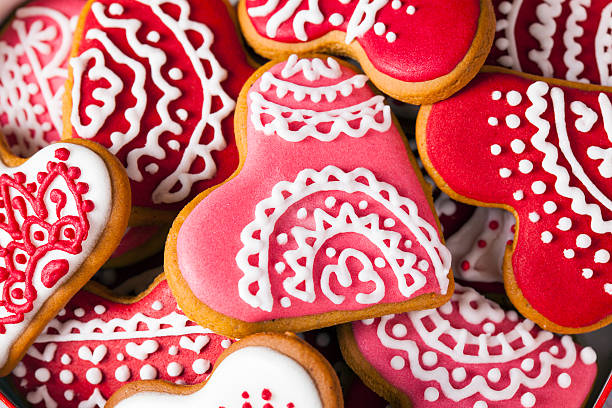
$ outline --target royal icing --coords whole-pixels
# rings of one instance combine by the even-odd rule
[[[352,323],[352,333],[358,349],[369,364],[400,392],[408,396],[415,407],[430,406],[442,407],[465,406],[528,407],[534,401],[543,406],[580,406],[589,394],[597,369],[593,359],[584,359],[581,355],[594,353],[592,349],[577,346],[569,336],[558,337],[549,332],[538,329],[532,321],[519,319],[515,311],[506,312],[496,304],[484,298],[472,289],[457,285],[450,302],[437,309],[411,312],[400,315],[389,315],[372,321]]]
[[[3,165],[0,180],[2,187],[0,222],[1,267],[0,272],[0,366],[4,365],[11,347],[20,337],[46,301],[80,269],[81,265],[92,253],[107,224],[113,201],[110,176],[105,163],[97,154],[83,146],[64,143],[57,143],[41,150],[20,166],[11,168]]]
[[[210,373],[210,367],[225,348],[222,342],[228,339],[196,324],[183,315],[177,306],[166,281],[162,280],[142,299],[134,303],[119,303],[82,290],[70,301],[61,314],[49,323],[45,330],[28,350],[20,365],[11,373],[17,388],[33,406],[60,407],[104,407],[107,399],[126,382],[138,380],[161,379],[181,384],[194,384],[203,381]]]
[[[51,142],[59,140],[62,132],[62,100],[64,93],[64,83],[67,77],[67,64],[77,18],[86,0],[71,0],[59,2],[46,0],[36,0],[16,9],[14,18],[8,22],[0,37],[0,128],[13,152],[24,157],[30,156]]]
[[[131,180],[134,204],[147,207],[178,208],[202,190],[223,180],[236,168],[238,160],[233,138],[232,124],[235,101],[240,87],[253,70],[248,66],[232,21],[222,1],[208,2],[203,6],[191,0],[139,0],[134,2],[109,0],[94,1],[84,20],[83,36],[76,56],[69,61],[74,79],[71,90],[70,136],[94,140],[103,144],[122,161]]]
[[[191,289],[202,301],[219,312],[247,321],[254,321],[340,310],[363,309],[375,304],[402,302],[424,293],[447,293],[450,255],[441,242],[433,215],[408,157],[402,137],[390,121],[390,109],[381,102],[377,112],[346,119],[345,114],[330,115],[341,110],[352,116],[351,108],[376,97],[368,86],[353,87],[331,99],[295,98],[294,90],[278,93],[278,89],[312,90],[349,83],[356,77],[353,70],[332,60],[292,58],[288,62],[274,65],[252,85],[247,94],[246,124],[248,152],[244,168],[236,178],[213,192],[192,211],[179,230],[177,246],[179,268]],[[293,117],[293,112],[310,110],[327,118],[313,125],[318,131],[301,133],[300,125],[309,128],[308,118],[301,117],[290,124],[266,126]],[[290,115],[261,112],[251,107],[260,97],[280,106]],[[225,216],[214,210],[219,205],[234,209]],[[215,228],[224,227],[222,247]],[[233,217],[229,224],[217,218]],[[401,179],[393,176],[399,172],[404,175]],[[260,174],[270,175],[262,181]],[[230,303],[228,294],[236,296]]]
[[[548,77],[555,77],[577,82],[612,85],[611,69],[612,65],[612,3],[608,0],[512,0],[493,0],[497,18],[496,39],[487,63]]]
[[[427,129],[421,137],[425,138],[430,163],[454,192],[466,197],[488,203],[502,203],[514,208],[519,220],[518,240],[511,261],[516,283],[531,306],[548,319],[563,326],[578,327],[594,324],[612,313],[609,285],[612,281],[608,264],[612,248],[607,239],[612,231],[610,188],[607,176],[607,151],[612,148],[612,109],[609,92],[555,86],[542,81],[536,82],[507,74],[483,73],[460,95],[442,103],[434,105],[427,119]],[[516,128],[488,124],[489,117],[504,118],[510,114],[517,115],[522,123]],[[505,98],[495,99],[495,91],[503,95],[513,91],[522,94],[521,102],[513,107]],[[480,159],[468,164],[463,158],[474,155]],[[505,168],[512,172],[506,179],[499,171]],[[521,150],[513,149],[514,140],[521,141]],[[465,107],[475,104],[479,106],[478,113]],[[469,134],[480,134],[479,139],[467,138]],[[491,150],[492,145],[500,145],[499,152]]]

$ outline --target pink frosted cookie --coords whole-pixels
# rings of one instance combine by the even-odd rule
[[[511,408],[551,407],[580,408],[586,401],[597,373],[596,354],[592,348],[577,346],[569,336],[560,337],[540,329],[531,320],[522,320],[514,310],[507,312],[472,289],[457,285],[450,302],[437,309],[418,311],[355,322],[340,328],[340,342],[345,359],[367,384],[397,407],[427,407],[448,408],[455,407],[484,408],[488,407]]]
[[[137,382],[127,385],[114,394],[107,405],[108,408],[122,408],[139,407],[162,408],[173,406],[180,406],[185,408],[216,407],[269,408],[342,408],[343,402],[339,381],[332,367],[316,350],[291,333],[281,334],[262,333],[249,336],[235,343],[220,356],[211,375],[205,383],[192,386],[179,386],[160,381]]]
[[[210,373],[211,366],[222,352],[231,345],[232,341],[192,322],[179,309],[163,275],[144,293],[134,299],[118,298],[95,284],[78,293],[48,326],[28,350],[25,357],[12,372],[12,381],[15,387],[33,407],[104,407],[106,400],[125,383],[141,379],[145,380],[158,379],[181,384],[196,384],[205,380]]]
[[[466,89],[449,100],[422,108],[417,125],[417,136],[422,159],[433,178],[451,196],[472,204],[502,207],[512,211],[517,219],[514,244],[509,250],[504,262],[505,284],[509,297],[522,313],[544,327],[557,332],[572,333],[592,330],[612,322],[612,267],[610,261],[612,246],[612,185],[609,180],[612,175],[612,108],[610,88],[578,84],[512,73],[498,69],[481,73]]]
[[[385,93],[397,99],[414,104],[432,103],[450,96],[468,83],[482,66],[493,41],[495,24],[494,13],[490,0],[312,0],[241,0],[238,7],[238,15],[245,38],[255,51],[268,58],[284,58],[294,53],[324,52],[349,56],[357,60],[375,85]]]
[[[76,137],[96,141],[108,148],[124,165],[130,178],[134,205],[141,208],[134,215],[151,223],[151,217],[171,217],[198,193],[225,180],[237,167],[239,158],[233,135],[233,117],[235,102],[241,87],[253,70],[248,64],[234,23],[231,8],[222,0],[160,0],[142,1],[120,0],[90,0],[85,7],[79,23],[71,60],[64,111],[65,127],[63,137]]]
[[[252,76],[243,89],[237,110],[237,137],[243,164],[235,177],[218,189],[203,193],[182,211],[170,231],[165,260],[169,281],[181,307],[194,320],[221,333],[237,337],[263,330],[303,331],[387,313],[435,306],[444,302],[452,292],[452,281],[449,277],[450,256],[441,239],[431,202],[422,190],[424,182],[388,107],[367,85],[367,76],[356,73],[353,68],[332,58],[298,58],[292,55],[287,62],[272,61]]]
[[[494,44],[486,63],[501,66],[528,73],[578,82],[612,86],[612,0],[573,0],[569,1],[533,0],[493,0],[497,21],[496,35]]]
[[[72,43],[73,34],[79,13],[87,0],[35,0],[17,8],[14,17],[7,22],[0,36],[0,127],[14,153],[24,157],[30,156],[51,142],[59,140],[62,132],[62,101],[67,73],[67,65]]]
[[[113,252],[125,230],[130,212],[130,190],[125,173],[116,159],[100,146],[90,142],[55,143],[43,149],[27,160],[18,158],[9,153],[4,143],[0,142],[0,253],[0,377],[8,374],[21,358],[33,340],[59,310],[91,277]]]

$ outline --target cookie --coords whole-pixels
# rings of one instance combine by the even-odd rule
[[[179,309],[165,279],[162,274],[147,291],[134,298],[120,298],[98,285],[91,283],[71,300],[47,326],[26,353],[25,357],[12,372],[11,379],[15,387],[33,407],[104,407],[106,400],[123,385],[131,381],[157,379],[183,384],[198,384],[207,378],[216,359],[233,341],[198,325],[188,319]]]
[[[220,356],[210,377],[205,383],[189,387],[173,385],[160,381],[138,382],[132,383],[119,390],[108,402],[107,408],[148,407],[166,407],[170,404],[178,404],[185,407],[277,407],[298,408],[302,407],[323,408],[342,408],[343,404],[339,382],[331,366],[319,353],[306,343],[290,333],[284,334],[261,333],[250,336],[234,344]]]
[[[353,67],[332,58],[316,57],[299,58],[294,55],[286,61],[271,61],[251,77],[243,89],[237,107],[237,138],[241,153],[241,166],[232,179],[218,188],[204,192],[188,205],[175,220],[166,245],[165,266],[171,287],[185,313],[200,324],[232,337],[263,331],[304,331],[382,314],[436,306],[445,302],[453,291],[449,254],[443,243],[430,196],[423,191],[424,181],[388,106],[366,85],[368,77],[357,73]]]
[[[286,0],[241,0],[238,6],[239,21],[246,40],[256,52],[268,58],[284,58],[294,53],[323,52],[348,56],[358,61],[374,85],[393,98],[413,104],[432,103],[446,98],[465,86],[477,73],[484,62],[493,40],[495,28],[494,12],[489,0],[426,1],[422,0],[379,0],[358,2],[329,0]]]
[[[73,34],[80,11],[85,4],[85,0],[35,0],[21,6],[16,9],[12,18],[7,22],[0,35],[0,127],[13,153],[25,157],[30,156],[50,143],[59,140],[62,132],[62,101]],[[13,2],[3,1],[2,7]]]
[[[567,2],[543,0],[493,0],[497,22],[495,41],[487,60],[488,64],[499,65],[518,71],[577,82],[612,86],[612,57],[610,51],[610,31],[612,27],[612,2],[608,0],[576,0]]]
[[[135,210],[131,221],[133,225],[154,224],[160,219],[170,222],[178,210],[200,192],[223,181],[236,169],[239,159],[233,133],[233,113],[240,88],[254,70],[248,63],[235,26],[230,6],[222,0],[153,0],[146,2],[126,0],[90,0],[85,7],[79,21],[70,63],[64,108],[64,138],[72,137],[93,140],[107,147],[124,165],[130,179]]]
[[[501,407],[581,407],[587,399],[597,373],[596,354],[592,348],[579,346],[568,336],[559,337],[549,332],[540,330],[532,321],[521,319],[515,311],[506,312],[496,304],[486,299],[470,288],[463,288],[458,283],[450,302],[437,309],[412,312],[356,322],[339,328],[341,347],[346,360],[367,384],[396,407]]]
[[[114,251],[126,227],[130,212],[130,191],[126,175],[120,163],[102,147],[92,142],[75,140],[70,142],[56,143],[43,149],[27,160],[12,155],[3,143],[0,147],[1,168],[0,175],[0,229],[4,232],[0,241],[0,255],[2,259],[0,274],[0,376],[7,375],[21,358],[36,336],[70,298],[83,286]]]
[[[436,183],[452,197],[472,204],[500,207],[512,211],[518,221],[513,246],[507,250],[504,265],[504,279],[507,293],[514,304],[522,313],[546,329],[561,333],[575,333],[593,330],[612,322],[612,270],[610,266],[612,211],[610,176],[610,138],[612,134],[612,109],[610,88],[545,79],[495,68],[479,74],[469,87],[449,100],[422,108],[417,122],[417,135],[421,157]]]

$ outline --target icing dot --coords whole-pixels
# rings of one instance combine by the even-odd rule
[[[94,308],[94,312],[99,315],[105,313],[106,309],[103,305],[96,305]]]
[[[506,98],[510,106],[516,106],[520,104],[522,100],[522,96],[519,92],[512,90],[514,91],[511,91],[506,94]]]
[[[154,163],[151,163],[144,167],[144,169],[145,171],[150,174],[155,174],[158,172],[159,168],[159,166],[158,165]]]
[[[502,38],[498,38],[495,42],[496,47],[501,50],[505,50],[509,47],[510,43],[508,39],[501,37]]]
[[[296,215],[298,219],[305,219],[307,215],[307,212],[305,208],[301,208],[297,211]]]
[[[39,88],[36,84],[32,83],[31,83],[27,85],[27,90],[30,94],[34,95],[34,94],[38,93],[39,89]]]
[[[93,385],[95,385],[99,384],[102,380],[102,373],[99,368],[95,367],[94,368],[90,368],[86,373],[86,378],[89,383]]]
[[[152,303],[151,308],[156,311],[158,311],[162,310],[163,306],[163,304],[158,300],[157,300]]]
[[[483,327],[484,332],[489,334],[494,332],[495,330],[495,325],[493,324],[494,323],[488,322],[484,324]]]
[[[149,42],[156,43],[160,40],[160,36],[159,32],[155,31],[151,31],[147,34],[146,38]]]
[[[493,155],[499,155],[501,152],[501,146],[497,144],[493,144],[492,146],[491,144],[490,150]]]
[[[379,36],[384,34],[386,30],[386,28],[385,24],[381,22],[378,22],[374,24],[374,32]]]
[[[276,238],[277,242],[279,245],[283,245],[287,243],[288,241],[288,237],[286,233],[280,233]]]
[[[588,248],[591,244],[592,242],[590,236],[586,234],[580,234],[576,239],[576,246],[580,248]]]
[[[393,0],[391,4],[391,5],[394,10],[399,10],[397,9],[401,8],[402,4],[400,0]]]
[[[594,262],[597,263],[608,263],[610,259],[610,254],[607,250],[603,249],[599,249],[601,250],[596,251],[594,257]]]
[[[593,348],[589,347],[584,347],[580,352],[580,358],[583,363],[587,365],[590,365],[595,363],[597,358],[596,354]]]
[[[451,373],[453,380],[457,382],[461,382],[465,380],[467,376],[466,370],[462,367],[458,367],[458,368],[453,369],[452,373]]]
[[[157,376],[157,370],[152,366],[148,364],[145,365],[140,368],[140,378],[143,380],[152,380],[156,378]]]
[[[492,368],[487,374],[487,378],[491,381],[495,383],[499,381],[501,378],[501,373],[499,369],[497,368]]]
[[[423,259],[424,260],[419,261],[417,265],[418,269],[425,272],[429,267],[429,262]]]
[[[316,344],[321,347],[326,347],[330,345],[331,340],[330,336],[326,333],[319,333],[316,337]]]
[[[334,13],[329,17],[329,21],[333,26],[337,26],[341,25],[344,21],[344,17],[339,13]]]
[[[286,268],[286,264],[285,263],[281,261],[282,262],[277,262],[274,266],[275,269],[279,274],[284,272]]]
[[[33,112],[38,115],[42,114],[45,110],[43,106],[39,104],[37,104],[33,106]]]
[[[74,379],[74,375],[71,371],[67,370],[62,370],[59,375],[60,381],[64,384],[70,384],[72,383]]]
[[[381,257],[377,257],[376,259],[375,257],[374,263],[376,267],[381,268],[385,267],[386,264],[385,259],[384,259]]]
[[[74,397],[74,391],[72,390],[66,390],[64,393],[64,398],[68,401],[72,401]]]
[[[180,375],[183,371],[183,366],[180,364],[176,362],[170,362],[167,367],[167,371],[168,375],[172,377],[176,377]]]
[[[520,399],[522,406],[526,408],[530,408],[534,406],[536,402],[536,400],[534,394],[533,394],[529,392],[523,394]]]
[[[19,362],[15,368],[13,369],[12,374],[19,378],[21,378],[25,376],[27,372],[27,370],[23,362]]]
[[[513,193],[513,195],[514,199],[518,201],[522,200],[524,198],[524,194],[522,190],[518,190]]]
[[[358,205],[359,209],[363,210],[367,208],[368,204],[368,202],[364,200],[363,200],[358,203]]]
[[[588,268],[584,268],[583,270],[582,268],[582,275],[585,279],[589,279],[592,278],[593,274],[593,270]]]
[[[480,400],[481,401],[476,401],[474,405],[473,404],[473,408],[488,408],[488,404],[484,401]]]
[[[572,222],[570,218],[566,217],[561,217],[563,218],[560,218],[556,227],[560,230],[564,231],[568,231],[571,227],[572,226]]]
[[[499,122],[497,118],[495,117],[489,117],[488,120],[488,124],[492,126],[498,126]]]
[[[411,5],[407,7],[406,13],[409,15],[414,15],[416,11],[416,8],[413,6]]]
[[[396,34],[392,32],[388,32],[386,35],[386,40],[390,43],[396,42],[397,36]]]
[[[370,325],[374,323],[374,319],[366,319],[362,320],[362,322],[364,325]]]
[[[36,379],[37,380],[42,383],[49,381],[49,380],[51,376],[50,371],[46,368],[40,368],[35,371],[34,375]]]
[[[84,309],[80,308],[78,308],[74,310],[74,315],[77,317],[82,317],[86,314],[85,313]]]
[[[171,355],[177,355],[178,353],[178,347],[173,345],[168,350],[168,354]]]
[[[548,201],[544,203],[543,208],[545,213],[550,214],[554,213],[557,209],[557,205],[552,201]]]
[[[563,252],[565,258],[570,259],[574,258],[575,254],[575,251],[571,249],[564,249]]]
[[[512,150],[512,151],[518,154],[520,154],[524,152],[525,148],[525,143],[521,140],[517,139],[513,139],[510,145]]]
[[[507,1],[503,1],[498,7],[499,11],[504,14],[508,14],[512,9],[512,5],[511,3]]]
[[[175,68],[171,68],[168,72],[169,77],[174,80],[179,80],[183,78],[183,73],[179,68],[173,67]]]
[[[284,297],[280,299],[280,303],[282,307],[287,308],[291,306],[291,301],[288,297]]]
[[[411,248],[412,246],[412,241],[410,240],[405,240],[404,245],[407,248]]]
[[[41,129],[45,132],[46,132],[50,131],[52,127],[50,123],[48,122],[46,122],[42,124]]]
[[[558,385],[562,388],[566,389],[567,388],[571,385],[571,378],[569,374],[565,373],[562,373],[558,376],[557,381]]]
[[[607,294],[612,295],[612,283],[605,283],[604,286],[604,290]]]
[[[534,223],[538,222],[540,219],[540,217],[538,213],[536,212],[530,212],[528,216],[529,220]]]
[[[519,162],[519,171],[524,174],[526,174],[530,173],[533,169],[533,163],[529,160],[524,159]]]
[[[70,356],[66,354],[63,354],[60,360],[62,364],[66,365],[70,364],[72,360]]]
[[[499,91],[493,91],[491,95],[492,100],[496,101],[501,99],[502,97],[502,93]]]
[[[122,365],[115,370],[115,377],[117,381],[124,382],[128,381],[131,376],[130,370],[127,365]]]
[[[231,346],[231,341],[229,339],[225,339],[221,341],[221,347],[226,349],[227,348]]]
[[[400,356],[395,356],[391,358],[390,364],[393,369],[398,370],[402,370],[405,366],[405,359]]]
[[[116,3],[112,3],[109,7],[109,13],[112,15],[121,15],[124,11],[123,7],[120,4]]]
[[[512,310],[506,313],[506,317],[511,321],[515,322],[518,321],[519,318],[518,313]]]
[[[331,208],[336,204],[336,199],[333,197],[331,196],[326,198],[324,203],[326,207]]]
[[[63,308],[58,312],[58,316],[64,316],[66,314],[66,310]]]
[[[176,140],[172,139],[167,142],[168,147],[171,149],[176,151],[180,149],[180,143]]]
[[[185,121],[188,117],[188,112],[184,109],[181,108],[176,110],[176,114],[179,118],[180,120]]]
[[[534,360],[530,358],[527,358],[521,362],[521,369],[525,371],[531,371],[534,367]]]
[[[518,128],[520,125],[520,119],[517,115],[513,114],[511,114],[505,117],[506,124],[509,128],[514,129]]]
[[[502,168],[499,171],[499,173],[500,177],[505,178],[506,178],[510,177],[512,173],[510,169],[506,168]]]
[[[398,323],[399,324],[395,324],[392,328],[392,333],[394,336],[399,338],[402,337],[406,336],[407,332],[408,332],[406,326],[402,324]]]
[[[383,223],[384,227],[389,228],[390,228],[394,227],[396,222],[395,221],[393,218],[386,218]]]
[[[328,247],[325,251],[326,255],[330,258],[334,257],[335,256],[337,252],[335,248],[331,247]]]
[[[123,353],[118,353],[116,357],[116,358],[118,361],[122,361],[126,358],[125,357]]]
[[[533,192],[536,194],[543,194],[546,190],[546,184],[543,182],[538,180],[533,183],[531,187]]]
[[[430,387],[429,387],[425,390],[424,397],[426,401],[428,401],[433,402],[439,399],[439,392],[436,388]]]
[[[552,241],[553,237],[552,233],[548,231],[544,231],[541,235],[541,239],[543,243],[549,243]]]

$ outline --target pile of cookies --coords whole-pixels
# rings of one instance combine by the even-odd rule
[[[175,402],[185,407],[265,408],[406,407],[581,407],[586,403],[597,375],[596,352],[570,337],[612,324],[612,0],[241,0],[235,7],[222,0],[33,0],[16,6],[5,19],[0,41],[0,375],[33,407],[166,407]]]

